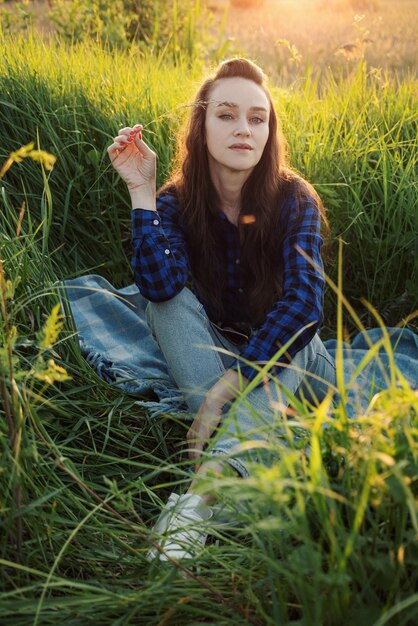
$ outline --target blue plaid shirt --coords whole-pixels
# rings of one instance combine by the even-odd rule
[[[322,271],[323,267],[320,252],[323,241],[320,232],[320,216],[312,202],[304,207],[302,216],[297,219],[294,203],[289,201],[281,213],[280,228],[286,230],[281,249],[283,282],[281,298],[275,302],[271,310],[243,348],[233,367],[240,370],[247,379],[252,380],[259,372],[250,365],[243,364],[242,359],[262,365],[273,357],[296,333],[300,333],[286,350],[288,357],[284,354],[276,361],[286,363],[312,339],[322,322],[324,280]],[[173,297],[183,289],[189,279],[189,262],[184,230],[179,215],[176,200],[169,194],[158,197],[157,212],[138,208],[132,211],[132,232],[133,252],[132,263],[136,283],[143,296],[151,301],[164,301]],[[242,322],[242,313],[245,309],[244,283],[240,267],[240,246],[238,229],[220,212],[219,217],[223,222],[227,244],[227,256],[226,269],[227,293],[224,303],[227,323]],[[314,263],[315,268],[296,250],[300,247]],[[211,320],[210,303],[203,302],[208,315]]]

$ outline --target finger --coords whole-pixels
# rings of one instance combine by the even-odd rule
[[[200,458],[203,451],[203,447],[199,447],[197,443],[193,448],[189,448],[188,451],[188,455],[190,459],[191,460],[195,460]]]
[[[123,128],[122,128],[118,131],[118,135],[130,135],[128,134],[132,131],[132,127],[125,127]]]
[[[134,132],[134,133],[129,135],[129,137],[130,137],[134,140],[138,139],[138,141],[141,141],[142,139],[142,129],[138,129],[140,130]]]
[[[198,437],[201,430],[204,425],[202,422],[203,422],[202,417],[201,415],[197,414],[194,418],[188,430],[186,437],[189,438],[194,438]]]
[[[118,143],[122,142],[126,145],[128,143],[133,141],[133,135],[132,135],[128,132],[121,132],[116,136],[115,136],[113,142]]]
[[[108,147],[107,151],[110,158],[112,160],[118,156],[122,150],[121,146],[117,143],[113,143]]]
[[[191,427],[187,433],[186,438],[189,448],[189,455],[191,450],[193,447],[193,450],[199,449],[203,449],[203,444],[200,440],[200,437],[198,431],[197,431],[192,428]]]
[[[119,130],[118,135],[121,136],[130,137],[128,136],[133,136],[139,132],[141,132],[143,128],[143,125],[139,124],[137,124],[132,127],[125,127]]]
[[[134,139],[137,134],[141,134],[141,130],[134,130],[124,129],[124,131],[119,133],[118,138],[127,143],[131,143],[135,140]]]
[[[125,135],[119,135],[115,137],[114,140],[115,143],[122,143],[126,144],[129,137]]]
[[[140,129],[139,131],[132,131],[128,133],[122,133],[117,136],[114,138],[114,142],[118,145],[123,148],[130,144],[134,144],[134,140],[138,133],[140,134],[141,133]]]
[[[114,138],[114,143],[117,147],[120,150],[125,149],[126,147],[132,143],[132,139],[126,136],[119,136]]]
[[[152,150],[142,138],[142,133],[138,133],[134,138],[134,142],[136,146],[141,153],[145,158],[154,158],[156,157],[156,153]]]
[[[139,123],[137,123],[131,127],[125,127],[120,129],[119,132],[120,133],[124,133],[128,132],[128,133],[133,130],[137,131],[138,129],[142,129],[143,127],[143,125]]]
[[[197,440],[198,436],[198,434],[195,430],[191,429],[187,432],[186,438],[189,443],[191,443]]]
[[[132,127],[131,134],[134,134],[142,131],[144,127],[143,126],[142,124],[136,124]]]
[[[207,441],[210,437],[207,432],[199,432],[195,431],[190,434],[188,434],[187,438],[187,442],[190,448],[197,452],[199,456],[203,450],[204,446],[206,445]]]
[[[136,135],[135,133],[131,134],[130,133],[127,137],[126,135],[126,142],[129,143],[134,143]],[[140,135],[140,139],[142,139],[142,135]]]

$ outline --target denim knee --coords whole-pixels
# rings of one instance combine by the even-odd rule
[[[175,296],[168,300],[157,302],[149,301],[146,307],[146,320],[155,338],[155,319],[161,318],[164,320],[173,319],[174,315],[182,314],[185,309],[192,311],[201,312],[204,308],[202,303],[197,298],[189,288],[185,287]]]

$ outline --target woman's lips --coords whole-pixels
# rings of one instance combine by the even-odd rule
[[[248,144],[234,144],[229,147],[229,148],[233,150],[240,151],[250,151],[254,149]]]

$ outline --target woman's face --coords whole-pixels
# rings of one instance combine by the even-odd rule
[[[270,107],[268,99],[263,89],[253,81],[243,78],[235,77],[220,79],[216,81],[210,93],[205,122],[206,142],[211,170],[217,172],[221,170],[242,171],[249,175],[259,161],[261,157],[269,135],[269,123]]]

